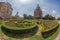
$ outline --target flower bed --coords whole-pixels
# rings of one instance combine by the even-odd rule
[[[58,30],[59,26],[58,24],[58,26],[48,31],[42,32],[42,36],[45,38],[49,37],[50,36],[56,32]]]
[[[22,33],[29,32],[33,30],[38,26],[35,25],[37,24],[31,21],[14,21],[10,22],[12,21],[8,21],[3,23],[5,24],[1,27],[7,31],[15,33]]]
[[[6,24],[4,25],[12,27],[13,29],[13,27],[20,28],[26,28],[34,26],[36,23],[29,21],[9,21],[4,23]]]
[[[49,31],[57,27],[58,26],[58,22],[55,20],[43,20],[42,23],[43,24],[42,31],[43,32]]]
[[[40,21],[40,26],[41,24],[42,28],[41,32],[43,37],[46,38],[50,36],[57,31],[57,30],[59,26],[57,21],[55,20],[44,20]]]

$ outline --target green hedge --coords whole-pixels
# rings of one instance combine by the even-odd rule
[[[58,26],[48,31],[42,32],[41,32],[43,37],[46,38],[50,36],[56,32],[59,26],[58,24]]]
[[[4,25],[3,24],[2,28],[9,32],[16,33],[23,33],[27,32],[34,31],[34,29],[38,28],[37,27],[36,23],[35,25],[30,27],[30,25],[28,28],[24,28],[12,27]]]
[[[50,21],[46,20],[48,21],[43,21],[42,25],[41,23],[42,29],[42,30],[40,31],[45,32],[55,29],[58,25],[58,22],[56,20]]]
[[[52,35],[53,33],[55,33],[57,30],[59,26],[59,25],[57,21],[52,21],[52,23],[50,23],[50,26],[47,21],[45,22],[45,27],[44,24],[41,24],[42,27],[42,30],[41,30],[42,35],[44,38],[46,38]],[[46,27],[46,25],[47,25],[47,27],[50,27],[45,29],[43,28]],[[46,23],[47,23],[47,24]],[[48,25],[49,25],[49,26]]]
[[[32,21],[28,21],[24,20],[26,21],[21,20],[19,21],[9,21],[5,22],[6,27],[7,26],[14,27],[25,28],[25,25],[27,29],[29,26],[34,26],[35,24],[36,23]]]
[[[53,27],[49,29],[45,30],[44,29],[43,27],[41,32],[47,32],[52,30],[56,28],[56,26],[57,28],[59,24],[58,24]],[[44,28],[44,25],[43,26]]]
[[[1,26],[3,21],[1,19],[0,22],[0,26]]]

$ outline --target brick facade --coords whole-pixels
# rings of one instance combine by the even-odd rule
[[[12,19],[12,9],[13,11],[11,4],[10,4],[7,2],[8,3],[4,2],[0,2],[0,17],[5,20],[10,19]]]
[[[34,12],[34,17],[35,19],[39,19],[42,18],[42,11],[39,6],[39,4]]]

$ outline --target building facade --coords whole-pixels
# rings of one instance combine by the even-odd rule
[[[42,10],[41,10],[39,5],[37,5],[37,7],[35,11],[34,12],[34,18],[37,19],[41,19],[42,17]]]
[[[12,11],[13,9],[10,3],[6,2],[0,2],[0,18],[4,19],[2,20],[12,19]]]

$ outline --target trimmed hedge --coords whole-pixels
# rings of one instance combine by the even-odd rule
[[[38,22],[32,22],[31,20],[28,22],[26,21],[21,21],[23,22],[19,21],[18,22],[16,21],[18,23],[26,23],[24,22],[30,23],[30,22],[33,23],[34,23],[34,25],[23,28],[19,28],[23,26],[17,27],[12,27],[14,26],[11,27],[7,25],[5,25],[5,22],[2,27],[2,28],[6,30],[7,32],[16,33],[26,33],[32,31],[34,31],[37,27],[38,25],[36,24],[40,24],[42,27],[41,33],[44,34],[50,33],[52,29],[53,30],[56,29],[58,26],[58,22],[55,20],[40,20],[40,22],[36,21]],[[13,22],[15,22],[14,20]]]
[[[21,21],[11,21],[5,22],[6,27],[7,26],[14,27],[25,28],[25,27],[28,28],[30,26],[34,26],[35,24],[35,22],[31,21],[23,21],[19,20]]]
[[[18,30],[9,29],[3,26],[2,28],[6,30],[5,31],[12,33],[20,33],[21,34],[26,33],[31,31],[35,31],[33,30],[37,28],[37,26],[36,26],[32,28],[26,29],[20,30],[22,29]]]
[[[53,21],[50,20],[50,22],[47,21],[42,23],[41,25],[42,26],[42,30],[41,30],[42,35],[44,38],[46,38],[52,35],[54,33],[56,32],[59,26],[58,22],[55,20]],[[46,27],[48,27],[47,29]],[[46,28],[46,29],[45,29]]]
[[[4,25],[2,26],[8,29],[15,30],[24,30],[33,28],[37,26],[36,23],[35,25],[27,27],[28,28],[24,28],[14,27],[12,25],[12,27]],[[21,25],[21,27],[22,27],[22,26]]]
[[[58,24],[58,26],[51,30],[43,32],[41,32],[43,37],[46,38],[50,36],[57,31],[57,30],[59,26]]]
[[[54,29],[58,26],[58,22],[55,20],[51,21],[50,19],[50,21],[46,20],[48,21],[43,21],[42,25],[41,23],[42,28],[42,32],[47,32]]]
[[[2,20],[0,20],[0,24],[2,24]]]
[[[57,25],[53,27],[50,29],[44,30],[44,29],[43,27],[41,32],[47,32],[52,30],[56,28],[56,26],[57,28],[59,24],[57,24]],[[44,28],[44,25],[43,26]]]
[[[34,31],[37,27],[38,26],[34,26],[29,28],[22,29],[18,28],[9,28],[11,27],[7,28],[6,26],[2,26],[3,29],[8,32],[13,33],[18,33],[22,34],[23,33],[27,33],[31,31]]]

